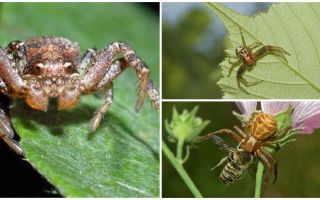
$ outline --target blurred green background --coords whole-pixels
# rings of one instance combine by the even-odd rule
[[[168,99],[201,99],[222,98],[222,94],[216,83],[222,77],[218,64],[224,59],[224,55],[226,31],[224,26],[214,13],[207,8],[203,3],[163,3],[163,9],[162,31],[163,43],[162,47],[163,65],[162,67],[163,71],[162,79],[163,89],[163,98]],[[271,3],[260,3],[254,2],[252,3],[226,3],[224,4],[240,13],[247,15],[253,15],[261,11],[266,11],[269,7]]]
[[[313,134],[309,135],[299,135],[296,142],[279,151],[275,156],[279,164],[279,172],[278,179],[275,185],[269,184],[264,197],[320,197],[320,173],[319,169],[320,165],[319,157],[320,153],[319,143],[320,139],[320,129]],[[225,185],[218,179],[222,166],[212,171],[209,170],[218,163],[227,153],[221,152],[212,141],[207,141],[197,145],[197,148],[191,149],[190,157],[184,166],[189,175],[204,197],[254,197],[255,181],[248,173],[240,180],[230,187]],[[222,128],[231,128],[235,125],[240,125],[239,121],[232,115],[232,111],[239,111],[233,102],[200,102],[196,103],[192,102],[165,102],[162,104],[163,112],[163,123],[165,119],[171,120],[172,110],[174,105],[180,114],[184,108],[190,110],[195,106],[199,104],[198,116],[205,120],[211,120],[211,122],[201,134],[204,135]],[[163,153],[162,170],[162,185],[163,197],[193,197],[191,193]],[[169,146],[172,152],[175,152],[175,144],[171,143],[167,140],[168,134],[163,127],[163,139]],[[231,144],[238,145],[227,137],[223,137]],[[271,180],[274,180],[272,175]]]

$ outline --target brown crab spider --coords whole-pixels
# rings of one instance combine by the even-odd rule
[[[113,99],[113,82],[124,71],[129,68],[133,68],[139,82],[138,95],[135,108],[136,112],[140,110],[144,102],[145,97],[149,97],[154,108],[159,111],[160,96],[150,77],[150,69],[131,47],[124,43],[120,42],[115,42],[111,43],[101,50],[93,49],[88,49],[82,58],[80,48],[77,43],[71,41],[65,38],[50,36],[38,36],[23,41],[17,41],[11,42],[6,48],[0,48],[0,92],[12,99],[23,99],[32,109],[42,111],[47,111],[50,99],[57,99],[57,108],[62,111],[76,107],[79,103],[81,96],[91,94],[100,91],[104,93],[104,99],[103,104],[98,107],[91,120],[89,132],[94,132],[98,127],[105,113],[108,111]],[[0,106],[0,138],[19,154],[23,154],[23,150],[16,141],[13,140],[14,132],[9,118]]]
[[[260,59],[265,56],[268,55],[272,55],[276,56],[280,58],[286,62],[288,62],[284,54],[289,55],[291,55],[289,53],[282,48],[278,46],[264,45],[260,42],[256,42],[252,44],[247,46],[244,36],[240,27],[240,32],[242,41],[242,45],[236,47],[235,52],[236,56],[228,56],[230,57],[228,58],[233,57],[239,60],[234,62],[230,62],[230,59],[229,61],[232,65],[229,70],[228,77],[232,74],[231,73],[236,66],[240,65],[240,66],[236,74],[236,76],[239,88],[241,88],[240,83],[244,84],[247,87],[255,85],[262,82],[263,81],[258,81],[249,83],[248,81],[243,78],[244,73]],[[262,45],[264,46],[262,47],[255,52],[252,50]]]

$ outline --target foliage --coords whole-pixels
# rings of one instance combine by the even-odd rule
[[[229,78],[227,75],[231,65],[227,57],[221,64],[224,76],[218,83],[224,94],[224,98],[267,98],[274,99],[278,98],[301,99],[319,98],[320,86],[320,71],[316,69],[320,68],[320,52],[318,47],[320,46],[320,37],[318,33],[320,29],[320,4],[316,3],[281,3],[272,5],[267,13],[260,13],[255,16],[246,16],[239,14],[223,5],[218,3],[207,3],[207,5],[224,23],[229,33],[229,43],[226,52],[228,54],[234,55],[234,50],[241,42],[239,27],[243,31],[247,44],[251,44],[255,42],[261,42],[265,45],[274,45],[282,47],[292,55],[287,57],[288,63],[273,55],[269,55],[258,61],[243,77],[250,82],[263,81],[262,83],[249,87],[245,87],[245,91],[239,89],[235,75],[235,69]]]

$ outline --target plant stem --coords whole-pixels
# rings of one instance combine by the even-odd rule
[[[162,149],[164,153],[171,163],[178,173],[194,196],[194,197],[198,198],[202,198],[203,197],[200,192],[195,185],[183,167],[174,156],[174,155],[170,150],[167,145],[163,142],[162,143]]]
[[[178,142],[177,146],[177,150],[176,159],[178,160],[179,164],[183,165],[182,164],[182,157],[183,149],[184,139],[179,139]]]
[[[261,191],[263,178],[264,166],[260,161],[259,161],[256,174],[256,178],[255,193],[255,198],[260,198],[261,196]]]

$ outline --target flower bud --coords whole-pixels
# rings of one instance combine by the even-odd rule
[[[172,119],[170,123],[169,124],[167,120],[165,120],[165,127],[168,133],[176,140],[182,140],[186,142],[192,142],[192,140],[211,122],[209,121],[204,121],[200,118],[195,116],[198,109],[198,105],[190,112],[187,110],[183,110],[182,114],[179,115],[179,114],[174,106],[173,111]]]

